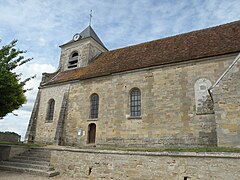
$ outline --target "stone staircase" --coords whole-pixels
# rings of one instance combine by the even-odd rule
[[[51,151],[46,149],[32,148],[25,152],[6,161],[0,161],[0,169],[5,170],[16,171],[28,173],[41,176],[45,176],[50,177],[55,176],[59,174],[59,172],[55,171],[53,166],[50,165],[50,161]]]

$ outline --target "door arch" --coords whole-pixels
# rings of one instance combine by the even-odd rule
[[[88,143],[90,144],[91,143],[95,143],[96,133],[96,124],[94,123],[92,123],[88,125]]]

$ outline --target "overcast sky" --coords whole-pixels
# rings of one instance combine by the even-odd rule
[[[0,37],[1,41],[0,46],[7,44],[14,39],[18,40],[17,47],[22,50],[27,50],[26,57],[32,57],[35,59],[16,70],[23,73],[22,79],[37,74],[36,78],[28,83],[26,88],[33,88],[33,90],[27,93],[28,103],[18,110],[14,111],[19,116],[9,115],[0,121],[0,131],[13,131],[24,137],[30,117],[41,77],[41,73],[46,72],[53,72],[57,69],[60,55],[60,50],[59,46],[71,40],[74,34],[80,32],[88,26],[89,22],[89,14],[91,9],[93,10],[92,27],[109,50],[123,47],[178,34],[214,26],[238,20],[240,20],[240,15],[239,11],[240,5],[240,0],[139,0],[42,0],[0,0]]]

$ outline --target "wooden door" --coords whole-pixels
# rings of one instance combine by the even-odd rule
[[[96,125],[94,123],[90,123],[92,124],[89,124],[88,129],[88,143],[95,143],[96,131]]]

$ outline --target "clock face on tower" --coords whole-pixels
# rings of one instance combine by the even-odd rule
[[[74,42],[75,41],[79,40],[80,36],[79,34],[75,34],[73,37]]]

